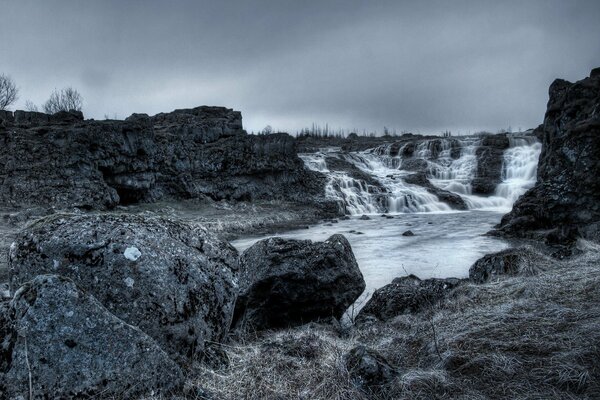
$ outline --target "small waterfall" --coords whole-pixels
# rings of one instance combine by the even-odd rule
[[[325,190],[327,197],[338,201],[347,214],[358,215],[363,214],[386,213],[441,212],[453,210],[445,203],[440,202],[438,198],[423,187],[406,183],[403,178],[414,172],[402,169],[404,161],[415,160],[425,164],[428,178],[434,186],[460,195],[470,209],[508,211],[516,199],[535,184],[538,160],[541,150],[541,144],[533,137],[520,137],[509,135],[509,147],[503,154],[502,181],[497,187],[494,195],[487,197],[472,195],[471,185],[477,166],[476,150],[480,144],[480,138],[476,137],[430,139],[417,142],[409,142],[401,146],[396,143],[381,146],[363,152],[347,153],[331,152],[300,155],[308,169],[324,173],[329,177]],[[336,157],[352,164],[375,179],[379,186],[371,185],[342,171],[330,171],[327,166],[326,157]]]
[[[502,182],[496,188],[495,195],[507,199],[511,206],[518,198],[535,185],[537,176],[537,166],[542,147],[541,143],[531,137],[521,138],[515,138],[509,137],[510,144],[510,148],[505,151],[502,168]]]

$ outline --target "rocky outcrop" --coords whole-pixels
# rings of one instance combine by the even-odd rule
[[[343,235],[333,235],[324,242],[313,242],[306,240],[287,240],[280,238],[272,238],[260,241],[244,252],[240,258],[240,280],[239,293],[235,309],[234,325],[241,328],[262,329],[286,327],[334,317],[339,319],[350,305],[358,298],[365,288],[365,282],[352,252],[351,246]]]
[[[499,229],[500,235],[546,237],[549,232],[565,232],[577,230],[577,235],[600,241],[600,127],[600,75],[597,69],[592,72],[591,76],[575,83],[571,83],[560,79],[553,82],[549,90],[549,99],[543,125],[538,129],[538,133],[543,135],[541,153],[537,173],[537,183],[515,203],[511,212],[503,217]]]
[[[434,278],[422,280],[413,275],[406,276],[394,279],[391,283],[375,291],[371,298],[361,310],[355,320],[360,323],[372,320],[386,321],[405,313],[416,313],[431,308],[442,299],[446,297],[450,292],[460,284],[462,280],[455,278],[440,279]]]
[[[11,303],[7,317],[0,317],[0,397],[39,399],[51,398],[72,399],[96,397],[107,398],[127,398],[151,392],[169,392],[183,384],[183,375],[180,369],[157,344],[154,340],[137,328],[126,323],[112,314],[91,295],[79,289],[71,280],[54,275],[41,275],[20,287]]]
[[[479,145],[476,150],[477,164],[474,177],[471,182],[472,190],[473,194],[484,195],[490,195],[494,194],[497,185],[502,182],[502,168],[504,151],[509,147],[510,143],[508,137],[504,134],[488,135],[482,138]]]
[[[223,107],[198,107],[150,117],[142,114],[135,114],[123,121],[105,121],[83,120],[81,113],[60,113],[52,115],[19,111],[14,113],[4,112],[0,115],[0,204],[73,206],[89,209],[109,208],[119,204],[128,204],[172,197],[177,199],[207,196],[217,200],[279,199],[308,202],[323,195],[323,185],[317,173],[305,170],[302,161],[298,158],[295,139],[286,134],[278,134],[257,136],[245,134],[240,113]]]
[[[548,262],[546,257],[528,248],[512,248],[484,256],[473,264],[469,270],[469,278],[471,282],[478,283],[484,283],[491,280],[495,280],[501,276],[528,275],[533,275],[543,268]]]
[[[157,341],[177,361],[189,358],[198,359],[202,357],[206,342],[220,342],[227,333],[232,316],[236,292],[237,251],[202,228],[167,219],[128,214],[76,215],[57,214],[37,221],[20,234],[11,248],[9,259],[10,282],[13,290],[40,274],[58,274],[72,279],[80,288],[90,293],[113,314],[127,323],[137,327]]]

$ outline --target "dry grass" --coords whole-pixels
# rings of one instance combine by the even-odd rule
[[[463,285],[435,309],[414,315],[402,315],[389,322],[356,327],[342,334],[332,325],[309,325],[294,329],[265,333],[243,342],[233,342],[224,348],[230,359],[230,367],[220,372],[202,368],[189,377],[189,387],[203,388],[204,392],[188,390],[187,398],[244,399],[477,399],[501,398],[522,399],[587,399],[600,398],[600,252],[596,246],[582,242],[585,252],[573,260],[550,262],[531,276],[513,277],[482,285]],[[365,393],[352,382],[342,360],[343,354],[359,343],[376,349],[402,372],[392,383],[373,392]],[[433,323],[441,358],[437,353],[432,324]]]

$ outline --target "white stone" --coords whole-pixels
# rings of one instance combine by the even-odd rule
[[[136,261],[140,258],[141,254],[140,250],[136,247],[132,246],[133,247],[127,247],[124,252],[124,257],[131,261]]]

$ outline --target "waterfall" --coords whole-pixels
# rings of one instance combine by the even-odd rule
[[[502,182],[497,187],[494,195],[507,199],[511,206],[515,201],[536,183],[537,167],[542,145],[533,138],[529,137],[527,138],[509,138],[511,147],[504,152],[502,170]]]
[[[324,173],[328,178],[325,191],[327,197],[338,202],[346,214],[357,215],[363,214],[386,213],[444,212],[453,210],[424,187],[407,183],[404,178],[414,172],[403,168],[403,163],[416,160],[423,165],[430,182],[436,187],[460,195],[470,209],[508,211],[519,196],[535,184],[538,158],[541,151],[541,144],[533,137],[520,137],[509,135],[509,148],[503,153],[502,174],[502,181],[497,187],[494,195],[487,197],[473,195],[471,186],[477,167],[476,151],[480,144],[480,138],[476,137],[430,139],[407,143],[402,146],[394,143],[381,146],[361,152],[344,153],[340,152],[325,152],[300,155],[308,169]],[[371,176],[379,184],[373,185],[358,177],[353,177],[348,171],[330,171],[327,166],[326,157],[335,157],[353,165],[361,171]]]

